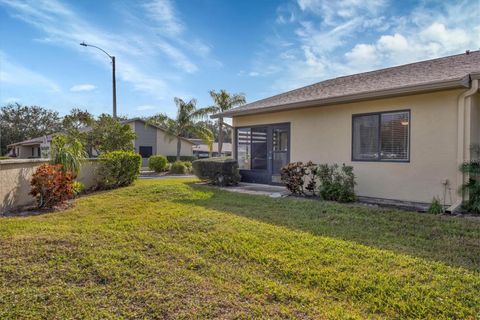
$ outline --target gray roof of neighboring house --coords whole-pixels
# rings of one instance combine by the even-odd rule
[[[6,147],[11,147],[21,145],[30,145],[39,144],[43,143],[45,137],[47,138],[47,142],[51,142],[52,138],[55,133],[50,134],[39,137],[37,137],[18,142],[9,145]],[[81,132],[85,132],[91,130],[91,128],[89,127],[79,128],[80,133]]]
[[[374,71],[345,76],[327,80],[250,103],[213,116],[212,117],[224,116],[224,117],[278,111],[296,108],[336,104],[424,92],[428,92],[445,89],[464,88],[470,87],[470,80],[480,78],[480,51],[473,51],[462,54],[408,64]]]
[[[30,139],[8,145],[7,147],[11,147],[21,145],[31,145],[40,144],[44,142],[44,137],[46,136],[40,136],[42,137],[38,137]],[[46,135],[47,139],[47,142],[51,142],[52,138],[52,135]]]
[[[124,123],[124,124],[137,121],[144,123],[146,125],[148,125],[158,129],[164,132],[168,131],[165,128],[149,123],[145,120],[137,117],[138,118],[135,118],[129,119],[121,122]],[[180,137],[182,140],[193,145],[195,144],[195,143],[188,139],[183,137]]]

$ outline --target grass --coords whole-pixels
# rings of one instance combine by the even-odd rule
[[[391,210],[382,210],[297,199],[280,199],[231,193],[205,186],[195,185],[191,179],[139,180],[134,186],[78,198],[75,208],[62,212],[26,218],[4,218],[0,220],[0,319],[133,318],[164,318],[169,319],[214,318],[355,319],[374,318],[475,319],[480,316],[480,220],[471,218],[453,218]]]

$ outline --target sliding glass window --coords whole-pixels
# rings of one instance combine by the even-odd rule
[[[354,115],[352,123],[352,160],[357,161],[409,161],[410,156],[409,152],[410,132],[410,111],[397,111],[393,112],[386,112],[361,115]]]

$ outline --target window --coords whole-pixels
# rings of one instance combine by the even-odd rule
[[[353,116],[352,134],[352,160],[357,161],[409,161],[409,142],[410,120],[410,111],[397,111],[395,112],[387,112]]]
[[[153,148],[150,146],[139,146],[139,153],[142,157],[143,158],[149,158],[153,153]]]
[[[237,132],[237,160],[239,164],[239,169],[248,170],[250,169],[251,149],[251,128],[240,128]]]

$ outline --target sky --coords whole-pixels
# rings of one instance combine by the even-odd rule
[[[29,105],[38,105],[65,114],[75,107],[86,109],[94,114],[112,113],[111,67],[109,58],[99,50],[78,45],[82,41],[100,47],[116,57],[118,113],[129,117],[147,116],[159,113],[175,114],[174,96],[187,100],[196,98],[198,107],[211,106],[210,90],[225,89],[232,93],[244,93],[249,102],[330,78],[459,53],[480,48],[480,0],[459,1],[359,0],[250,0],[160,0],[130,1],[84,0],[80,1],[42,0],[0,0],[0,105],[16,102]]]

